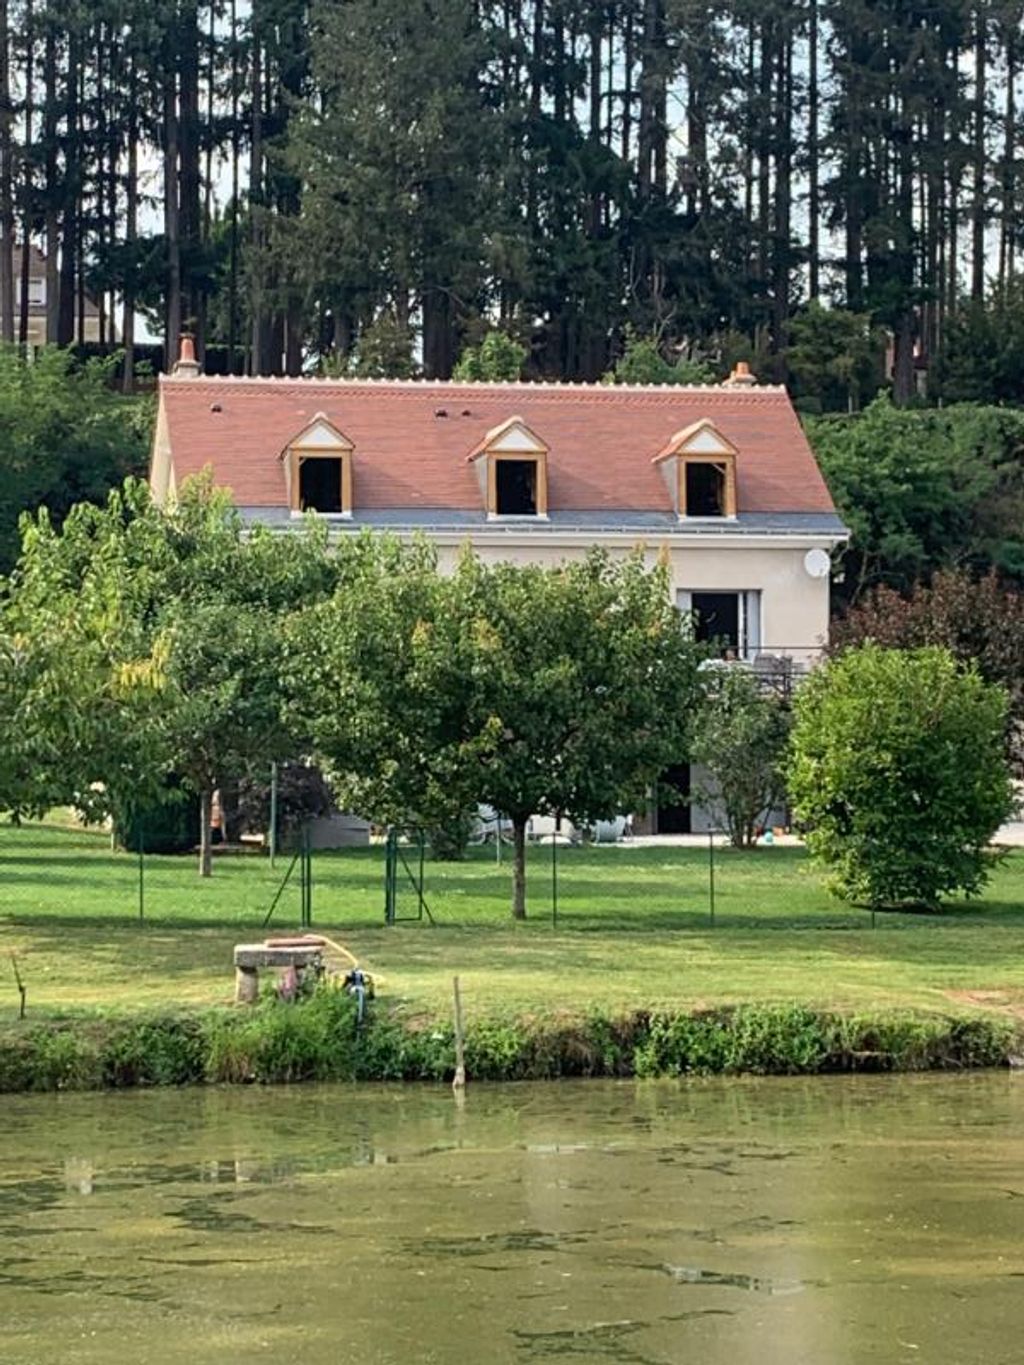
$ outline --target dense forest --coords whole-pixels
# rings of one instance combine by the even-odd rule
[[[130,383],[138,313],[166,338],[191,325],[211,365],[255,373],[298,372],[315,364],[341,372],[448,376],[462,350],[495,324],[527,346],[528,375],[593,379],[611,368],[629,334],[655,337],[669,356],[721,365],[744,353],[763,376],[790,381],[812,411],[857,407],[887,381],[898,404],[916,397],[1012,401],[1024,397],[1024,240],[1020,228],[1024,181],[1024,2],[1010,0],[470,0],[0,0],[0,314],[8,342],[25,334],[11,244],[28,238],[48,255],[48,339],[66,345],[87,290],[99,302],[101,338],[125,346]]]

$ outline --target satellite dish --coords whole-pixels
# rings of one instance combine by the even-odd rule
[[[829,575],[831,568],[831,562],[829,554],[821,548],[815,548],[808,551],[804,558],[804,567],[807,574],[814,579],[823,579]]]

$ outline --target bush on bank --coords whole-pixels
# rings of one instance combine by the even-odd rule
[[[857,1071],[901,1071],[1004,1066],[1020,1044],[1012,1022],[1000,1016],[941,1016],[904,1013],[844,1015],[792,1005],[749,1005],[693,1013],[637,1012],[614,1017],[601,1014],[482,1019],[470,1026],[465,1040],[468,1077],[478,1081],[540,1080],[567,1077],[647,1077],[723,1074],[791,1075]],[[447,1081],[454,1073],[454,1040],[450,1024],[376,1011],[358,1028],[353,1002],[340,992],[325,989],[306,1002],[289,1006],[272,999],[251,1010],[57,1024],[27,1027],[0,1038],[0,1091],[46,1091],[202,1083],[286,1083],[308,1081]]]

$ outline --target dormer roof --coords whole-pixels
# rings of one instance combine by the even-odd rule
[[[506,454],[540,455],[547,453],[548,447],[529,427],[521,416],[513,416],[486,432],[467,457],[468,461],[473,462],[485,453]]]
[[[354,444],[322,411],[318,411],[308,423],[289,440],[279,453],[282,458],[291,450],[308,451],[342,451],[354,449]]]

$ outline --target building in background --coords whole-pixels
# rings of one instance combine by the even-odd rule
[[[48,307],[47,258],[37,247],[31,244],[28,248],[28,325],[26,342],[29,347],[36,347],[46,344]],[[74,332],[75,343],[97,343],[101,340],[99,309],[93,297],[86,291],[82,297],[80,307],[76,302]],[[15,341],[20,339],[20,325],[24,259],[22,246],[15,246],[13,252],[15,305],[14,328]],[[0,329],[4,321],[0,312]]]

